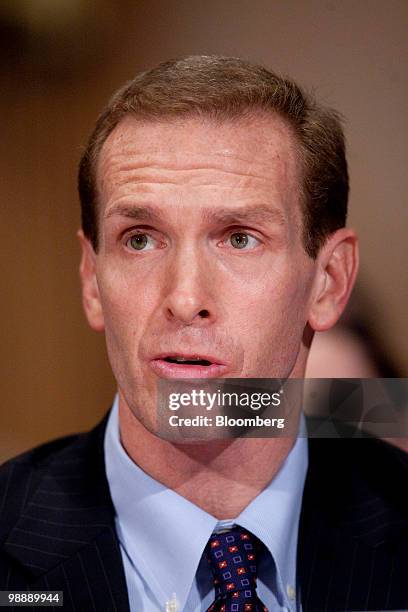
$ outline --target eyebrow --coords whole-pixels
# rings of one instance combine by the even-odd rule
[[[274,223],[280,225],[286,225],[286,219],[284,213],[279,209],[266,205],[257,205],[250,208],[232,208],[217,210],[203,210],[203,216],[206,221],[213,222],[220,225],[225,225],[233,223],[262,222],[267,223]]]
[[[156,220],[160,219],[160,215],[155,212],[154,208],[148,205],[142,206],[137,206],[121,205],[119,204],[114,206],[104,215],[105,219],[109,218],[113,216],[121,216],[137,220],[143,221]]]
[[[235,208],[227,208],[215,210],[208,209],[202,210],[202,218],[207,222],[222,225],[237,223],[241,224],[251,222],[273,223],[282,226],[286,225],[286,218],[283,212],[279,209],[266,205],[261,204],[248,208],[239,207]],[[121,216],[133,219],[139,221],[160,221],[162,217],[153,206],[148,205],[140,206],[131,206],[118,204],[110,209],[105,216],[106,219],[115,216]]]

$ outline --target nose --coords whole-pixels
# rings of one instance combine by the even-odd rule
[[[211,323],[215,318],[215,306],[213,295],[214,284],[212,280],[207,258],[204,253],[200,253],[197,247],[191,244],[179,249],[175,254],[166,272],[164,307],[166,317],[170,320],[177,321],[185,325],[199,325]]]

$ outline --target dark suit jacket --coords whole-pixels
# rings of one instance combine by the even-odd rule
[[[107,415],[92,432],[67,437],[48,443],[8,462],[0,468],[0,590],[63,590],[65,606],[54,610],[85,612],[128,612],[129,608],[125,576],[114,525],[114,512],[105,473],[103,443]],[[304,612],[350,610],[408,610],[408,462],[406,453],[374,439],[310,439],[309,444],[309,468],[305,486],[299,535],[298,570]]]

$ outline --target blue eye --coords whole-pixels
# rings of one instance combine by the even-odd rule
[[[143,250],[149,250],[154,248],[153,239],[148,234],[142,233],[132,235],[126,242],[126,245],[131,249],[140,251]],[[149,240],[151,241],[149,244]]]
[[[244,249],[248,245],[251,247],[255,247],[259,244],[259,240],[248,234],[244,232],[235,232],[231,234],[229,239],[232,246],[236,249]]]

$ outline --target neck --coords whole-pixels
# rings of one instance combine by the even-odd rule
[[[119,417],[121,442],[130,458],[149,475],[167,487],[172,489],[219,520],[235,518],[269,483],[276,475],[293,446],[295,437],[255,439],[238,438],[226,440],[216,440],[197,443],[177,444],[162,439],[153,434],[140,423],[133,414],[125,401],[120,396],[119,405]]]

